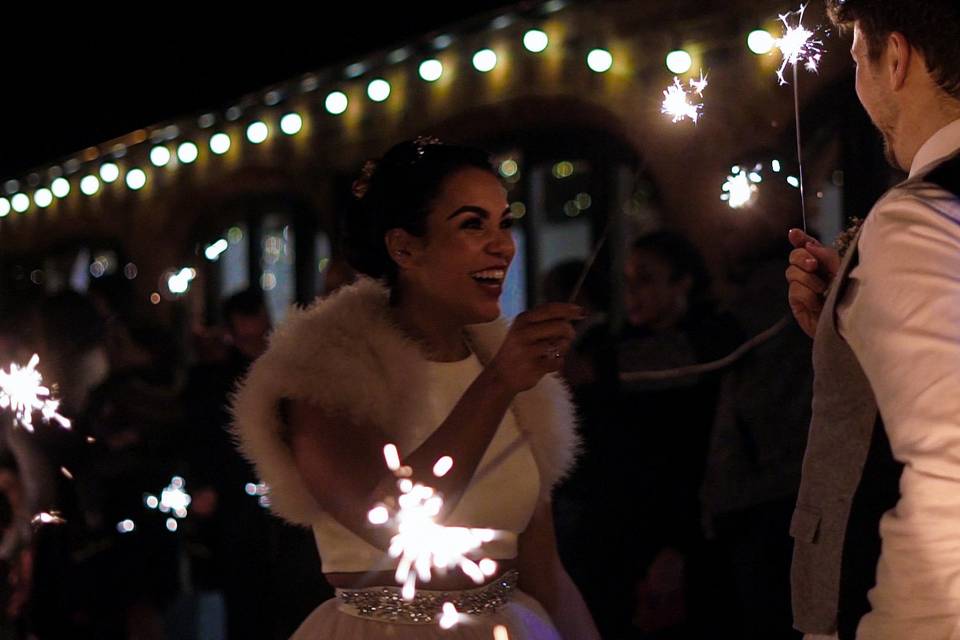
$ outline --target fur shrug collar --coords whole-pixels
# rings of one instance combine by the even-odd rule
[[[294,523],[311,524],[320,509],[296,469],[293,457],[284,439],[277,408],[280,398],[303,399],[344,415],[357,425],[375,424],[404,450],[404,438],[423,415],[423,399],[429,392],[426,382],[427,361],[418,345],[410,339],[391,321],[388,290],[376,280],[363,279],[306,308],[291,308],[288,317],[272,334],[268,350],[254,363],[232,397],[233,433],[242,452],[256,467],[259,478],[270,486],[273,511]],[[517,395],[511,406],[521,432],[526,436],[538,466],[545,495],[570,470],[579,447],[574,413],[566,387],[556,375],[548,375],[535,388]],[[491,323],[468,327],[468,338],[481,363],[489,362],[502,342],[509,326],[503,319]]]

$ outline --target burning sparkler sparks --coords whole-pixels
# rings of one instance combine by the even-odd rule
[[[739,166],[734,166],[722,187],[721,200],[726,201],[731,208],[738,209],[748,206],[753,200],[758,190],[758,185],[763,181],[760,172],[762,165],[757,164],[751,172]]]
[[[37,513],[31,520],[32,525],[37,526],[51,524],[58,525],[65,524],[66,521],[58,511],[50,510],[52,511]]]
[[[778,16],[784,27],[784,34],[779,38],[775,39],[774,45],[780,52],[783,58],[782,63],[777,72],[778,79],[781,85],[787,84],[783,74],[788,64],[795,68],[803,60],[804,68],[811,72],[817,72],[823,51],[823,41],[817,38],[818,27],[811,30],[803,26],[802,21],[807,4],[803,4],[798,11],[791,12]],[[790,21],[794,15],[797,19],[796,25],[791,25]]]
[[[165,524],[168,531],[175,532],[178,528],[177,519],[186,518],[188,513],[187,508],[193,499],[185,490],[186,481],[181,477],[175,475],[168,486],[164,488],[159,499],[153,495],[147,494],[144,498],[145,506],[150,509],[156,509],[163,513],[172,513],[174,517],[168,517]]]
[[[781,53],[783,59],[777,73],[780,84],[787,84],[783,74],[787,66],[792,64],[795,120],[796,124],[796,138],[799,173],[799,184],[803,225],[803,230],[807,229],[805,194],[803,176],[803,165],[800,114],[798,91],[798,65],[802,60],[807,71],[816,72],[823,53],[823,41],[817,38],[818,27],[811,30],[803,26],[802,22],[807,4],[802,4],[799,10],[778,16],[785,28],[783,36],[775,40],[775,46]],[[792,16],[796,16],[796,25],[791,25]]]
[[[412,600],[415,594],[417,580],[429,582],[434,568],[444,571],[449,568],[458,567],[477,584],[481,584],[485,578],[494,575],[497,569],[497,563],[487,557],[477,562],[466,556],[482,548],[483,544],[494,539],[495,531],[488,529],[442,526],[435,521],[443,506],[443,499],[433,488],[410,479],[411,469],[401,465],[395,445],[388,445],[383,449],[387,465],[398,479],[398,484],[401,494],[397,500],[398,509],[386,504],[378,504],[368,512],[368,521],[379,526],[390,524],[398,530],[391,540],[389,555],[399,560],[395,576],[398,583],[403,585],[402,594],[405,600]],[[438,477],[448,472],[453,460],[445,456],[433,467]],[[456,622],[459,615],[454,610],[449,614],[445,606],[443,620]]]
[[[32,417],[34,412],[40,412],[44,421],[54,420],[67,430],[71,427],[71,421],[57,412],[60,402],[51,398],[51,390],[43,385],[42,374],[35,368],[39,362],[38,354],[34,354],[26,367],[22,368],[12,362],[8,371],[0,370],[0,409],[10,408],[14,413],[15,421],[28,431],[34,432]]]
[[[695,125],[702,114],[703,102],[691,102],[691,97],[695,95],[701,98],[709,82],[701,71],[699,80],[693,78],[689,79],[690,91],[687,90],[677,77],[674,77],[674,82],[663,91],[664,99],[661,106],[661,112],[671,116],[674,123],[679,122],[688,117]]]
[[[442,607],[442,613],[439,619],[439,626],[444,629],[449,629],[459,623],[460,619],[460,615],[453,604],[449,602],[445,602]]]
[[[254,483],[250,482],[245,484],[245,493],[250,496],[257,498],[259,505],[263,508],[269,508],[272,503],[270,496],[270,489],[268,485],[262,482],[258,483]]]

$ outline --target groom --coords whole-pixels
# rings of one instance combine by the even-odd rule
[[[795,626],[811,638],[906,639],[960,638],[960,2],[956,0],[826,0],[834,22],[852,33],[858,98],[884,137],[888,160],[909,173],[909,179],[889,191],[876,204],[843,258],[796,229],[790,233],[789,304],[799,324],[815,341],[813,415],[798,501],[790,528],[795,544],[792,580]]]

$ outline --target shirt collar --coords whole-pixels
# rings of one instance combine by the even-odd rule
[[[960,148],[960,118],[945,126],[935,133],[923,144],[914,157],[909,174],[911,178],[917,175],[926,167],[950,155]]]

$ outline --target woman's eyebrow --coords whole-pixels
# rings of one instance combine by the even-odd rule
[[[449,220],[463,213],[474,213],[486,219],[490,217],[490,215],[488,211],[482,207],[475,205],[465,205],[460,207],[449,215],[446,220]]]

